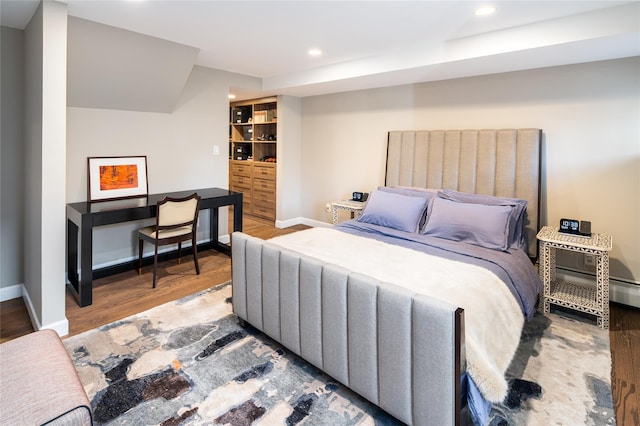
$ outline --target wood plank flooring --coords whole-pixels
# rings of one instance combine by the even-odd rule
[[[229,257],[212,251],[199,253],[200,275],[196,275],[191,258],[186,255],[181,264],[171,261],[164,262],[159,269],[158,286],[155,290],[151,288],[152,278],[152,266],[143,268],[143,274],[139,277],[135,270],[94,281],[93,305],[81,309],[69,292],[66,298],[66,316],[69,321],[70,335],[74,335],[165,303],[230,280],[231,271]],[[639,409],[640,405],[640,309],[611,303],[610,335],[612,358],[612,384],[617,423],[621,426],[640,425]],[[34,331],[22,299],[15,299],[0,303],[0,343]],[[244,232],[265,239],[307,228],[301,225],[279,230],[268,222],[244,216]]]

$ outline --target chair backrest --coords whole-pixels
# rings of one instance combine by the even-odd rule
[[[166,197],[157,203],[157,225],[158,229],[192,225],[196,225],[199,209],[199,203],[201,198],[196,192],[188,197],[178,198]]]

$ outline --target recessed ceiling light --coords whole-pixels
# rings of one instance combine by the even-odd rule
[[[236,97],[236,95],[231,93],[229,95],[228,93],[228,98],[231,99],[235,99]]]
[[[493,14],[496,10],[496,8],[492,6],[487,6],[476,9],[474,13],[477,16],[484,16]]]
[[[322,55],[322,51],[321,50],[316,48],[313,48],[309,50],[308,53],[310,56],[320,56]]]

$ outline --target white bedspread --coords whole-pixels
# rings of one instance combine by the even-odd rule
[[[414,250],[342,232],[329,228],[313,228],[271,239],[270,242],[289,249],[407,289],[449,302],[465,309],[465,319],[467,370],[486,399],[492,402],[503,402],[508,388],[504,375],[518,346],[524,320],[521,310],[508,289],[492,272],[480,267],[425,254]]]

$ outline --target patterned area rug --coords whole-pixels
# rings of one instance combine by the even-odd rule
[[[393,418],[252,328],[241,329],[231,311],[230,300],[231,286],[227,284],[213,288],[64,340],[65,345],[72,357],[91,402],[97,424],[228,425],[394,425],[399,423]],[[490,424],[613,424],[608,333],[586,323],[562,318],[552,314],[546,317],[539,314],[523,333],[521,349],[508,374],[514,378],[511,394],[504,405],[493,407]]]

